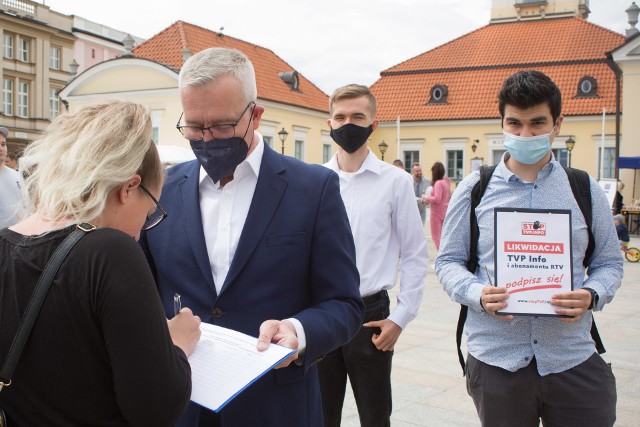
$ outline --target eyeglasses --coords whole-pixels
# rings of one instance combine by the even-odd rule
[[[180,123],[184,113],[182,113],[176,125],[176,127],[185,138],[189,140],[204,140],[205,136],[205,131],[208,131],[213,139],[225,139],[235,136],[235,129],[238,124],[248,109],[254,102],[250,101],[239,117],[234,123],[220,124],[205,128],[193,126],[181,126]]]
[[[144,231],[150,230],[162,222],[168,215],[167,213],[153,195],[140,183],[140,188],[149,196],[156,205],[156,209],[151,215],[147,215],[145,222],[141,230]]]

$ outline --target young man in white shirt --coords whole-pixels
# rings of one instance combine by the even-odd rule
[[[369,149],[366,142],[379,123],[375,120],[376,100],[367,87],[358,85],[349,85],[335,90],[330,99],[331,117],[328,121],[332,137],[339,146],[335,155],[325,166],[335,171],[340,177],[340,190],[348,215],[356,247],[356,262],[360,276],[360,291],[366,306],[365,322],[358,334],[351,342],[329,353],[319,365],[319,373],[325,426],[339,426],[348,374],[359,412],[361,426],[389,426],[392,407],[390,374],[394,347],[403,329],[416,317],[422,298],[428,262],[427,246],[420,215],[416,208],[411,176],[398,168],[379,160]],[[400,264],[400,291],[396,308],[390,313],[388,291],[396,285],[398,272]]]

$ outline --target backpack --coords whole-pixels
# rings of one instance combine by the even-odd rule
[[[566,173],[574,196],[585,219],[588,230],[588,244],[583,263],[586,269],[596,247],[592,229],[592,205],[589,174],[584,171],[563,166]],[[471,192],[470,221],[470,256],[465,266],[474,275],[478,265],[477,246],[479,238],[479,229],[475,212],[485,192],[496,166],[480,166],[480,180],[476,183]],[[456,336],[457,351],[460,364],[465,376],[465,363],[461,348],[462,334],[468,311],[468,306],[461,304],[459,317],[457,325]],[[601,354],[606,351],[600,338],[594,319],[591,328],[591,336],[595,343],[597,352]]]

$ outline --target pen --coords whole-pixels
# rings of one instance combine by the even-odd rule
[[[174,315],[178,315],[181,309],[181,298],[180,294],[176,293],[174,295]]]
[[[487,275],[488,279],[490,285],[493,286],[493,285],[490,274],[489,273],[488,269],[486,265],[484,265],[484,268]],[[179,299],[179,296],[178,297]]]

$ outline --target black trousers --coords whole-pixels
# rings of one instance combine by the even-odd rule
[[[616,383],[611,367],[595,352],[591,357],[581,364],[565,372],[543,376],[538,375],[535,359],[526,367],[514,372],[486,364],[469,355],[467,365],[467,389],[474,402],[482,425],[489,427],[509,426],[528,427],[538,427],[541,419],[544,427],[602,427],[613,426],[616,418]]]
[[[369,427],[384,426],[389,426],[392,408],[391,381],[390,377],[393,352],[387,352],[379,351],[372,342],[372,335],[381,333],[379,328],[368,328],[362,327],[354,339],[349,343],[328,354],[318,366],[318,371],[321,391],[324,423],[325,427],[340,427],[343,404],[346,389],[347,375],[351,384],[358,410],[361,425]],[[374,296],[370,302],[365,298],[366,312],[364,322],[386,319],[389,315],[389,300],[387,292]]]

